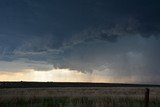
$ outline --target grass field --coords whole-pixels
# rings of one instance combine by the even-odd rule
[[[0,107],[144,107],[144,98],[145,88],[141,87],[142,88],[124,87],[65,87],[61,88],[55,87],[57,88],[4,88],[0,89]],[[150,98],[149,107],[160,107],[160,88],[152,88],[154,87],[150,88]]]

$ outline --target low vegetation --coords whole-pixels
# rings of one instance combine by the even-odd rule
[[[121,87],[104,88],[98,87],[100,88],[93,87],[95,88],[89,87],[88,88],[82,87],[76,88],[70,87],[72,88],[25,88],[13,89],[15,88],[7,89],[0,89],[0,107],[144,107],[144,94],[145,88],[133,88]],[[150,93],[150,98],[149,107],[160,107],[160,88],[150,88],[151,92]]]

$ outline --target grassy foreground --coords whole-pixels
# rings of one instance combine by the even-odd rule
[[[144,107],[144,88],[93,88],[74,88],[70,87],[72,88],[45,88],[39,89],[35,88],[29,89],[20,89],[0,89],[0,107]],[[149,107],[160,107],[160,92],[159,94],[160,89],[158,88],[153,88],[151,89]]]
[[[104,96],[106,97],[94,96],[95,97],[86,96],[80,97],[81,96],[77,97],[59,97],[45,98],[41,98],[23,99],[24,98],[13,99],[6,101],[1,101],[0,103],[0,107],[144,107],[144,102],[143,98],[129,97],[121,96]],[[160,101],[157,100],[159,99],[152,99],[149,104],[149,107],[160,107]]]

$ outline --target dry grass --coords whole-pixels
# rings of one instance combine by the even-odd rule
[[[66,87],[68,88],[23,88],[13,89],[15,88],[7,89],[0,89],[0,107],[31,107],[29,106],[36,107],[143,107],[144,105],[144,98],[145,88],[136,88],[116,87],[106,87],[108,88],[101,87],[95,88],[97,87],[88,87],[86,88],[82,87],[76,88],[70,87]],[[150,88],[150,107],[160,107],[160,88]]]

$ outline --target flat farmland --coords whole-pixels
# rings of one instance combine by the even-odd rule
[[[0,91],[0,107],[144,107],[144,99],[146,88],[150,88],[150,96],[149,107],[160,107],[160,87],[46,87],[48,88],[42,87],[44,88],[1,88]]]

